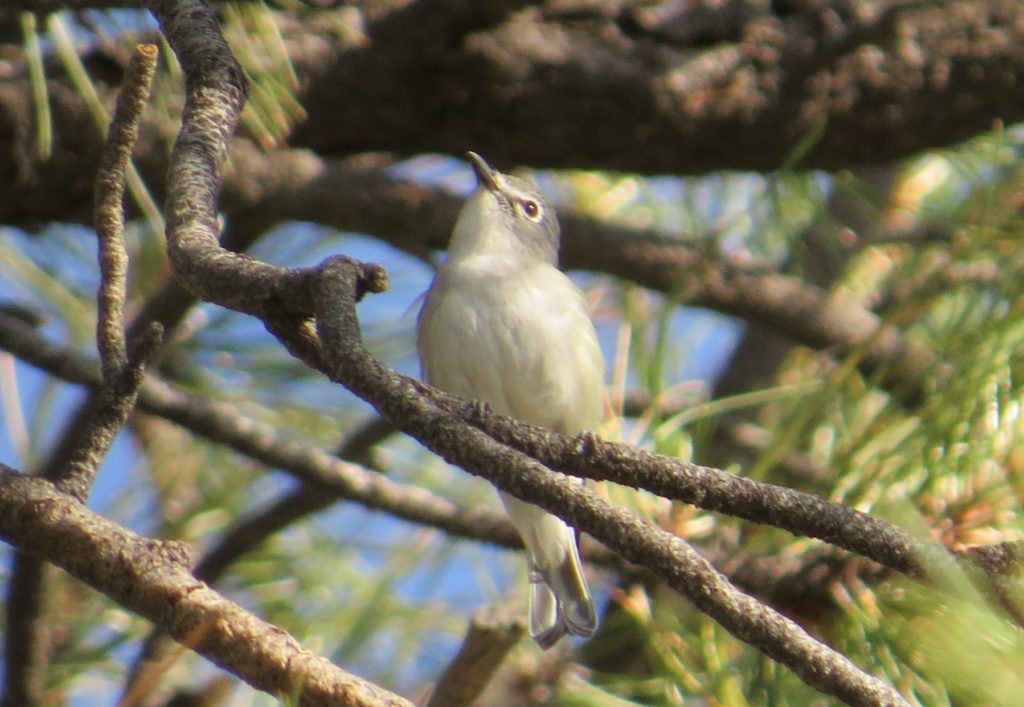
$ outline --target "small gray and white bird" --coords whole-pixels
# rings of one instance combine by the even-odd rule
[[[418,319],[418,349],[424,380],[462,398],[486,401],[494,411],[565,434],[597,429],[602,419],[604,361],[582,292],[557,267],[560,231],[555,212],[534,183],[493,170],[478,154],[468,154],[479,181],[478,188],[462,209],[451,237],[448,259],[437,272]],[[505,493],[498,492],[526,547],[529,578],[529,629],[534,640],[545,650],[566,633],[587,637],[594,633],[598,622],[579,558],[576,531],[556,516]]]

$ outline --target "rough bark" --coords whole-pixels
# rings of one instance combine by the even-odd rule
[[[699,173],[723,169],[773,170],[793,163],[802,168],[834,169],[890,161],[927,148],[954,143],[991,128],[995,121],[1012,122],[1024,119],[1016,78],[1024,72],[1024,4],[1013,0],[781,2],[768,5],[734,2],[711,4],[625,0],[550,0],[546,3],[496,2],[363,3],[356,6],[365,35],[361,41],[343,41],[330,29],[360,24],[328,10],[281,16],[287,44],[299,81],[298,97],[309,115],[290,140],[325,157],[383,150],[403,155],[476,149],[500,166],[585,167],[644,173]],[[27,69],[17,47],[8,47],[9,62],[0,85],[0,146],[0,222],[16,225],[85,219],[101,137],[57,63],[48,66],[50,102],[56,124],[54,157],[44,162],[33,153],[34,119]],[[161,197],[173,129],[156,117],[143,126],[137,156],[150,183]],[[117,85],[125,53],[109,46],[86,55],[85,62],[102,84]],[[23,0],[14,7],[34,8],[37,4]],[[226,198],[238,186],[225,183]]]

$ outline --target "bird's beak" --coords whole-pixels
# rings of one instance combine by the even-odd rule
[[[496,175],[497,174],[486,162],[479,154],[469,151],[467,155],[476,174],[480,185],[489,191],[496,192],[500,190]]]

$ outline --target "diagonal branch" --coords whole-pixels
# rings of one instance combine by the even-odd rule
[[[225,598],[191,575],[189,551],[184,544],[143,538],[95,514],[73,498],[60,492],[49,482],[18,473],[0,463],[0,537],[36,557],[55,564],[128,609],[160,625],[181,642],[257,688],[275,695],[292,695],[300,685],[304,705],[409,705],[404,699],[348,673],[305,650],[286,632],[261,620]]]
[[[864,673],[846,658],[810,636],[800,626],[738,590],[689,545],[676,536],[650,526],[562,476],[554,475],[532,458],[500,443],[417,393],[409,380],[392,372],[363,349],[354,304],[364,270],[348,259],[336,258],[326,262],[315,282],[318,330],[330,360],[330,376],[372,404],[395,425],[450,462],[488,480],[509,493],[559,515],[632,562],[651,569],[731,633],[787,666],[811,686],[852,704],[907,704],[893,688]]]
[[[567,518],[632,560],[652,567],[730,630],[786,664],[817,688],[856,703],[904,703],[895,690],[864,674],[842,656],[820,644],[788,620],[736,590],[702,558],[678,538],[648,527],[623,511],[609,507],[590,492],[573,487],[566,479],[552,478],[541,466],[518,452],[498,444],[478,430],[416,395],[416,388],[371,358],[361,346],[354,305],[365,291],[378,291],[385,284],[380,272],[345,260],[334,260],[319,271],[294,271],[284,286],[295,289],[286,309],[264,322],[294,350],[324,366],[328,357],[334,360],[328,368],[355,393],[373,402],[393,423],[451,461],[490,479],[502,488],[550,510],[559,509]],[[217,142],[217,131],[196,135],[213,116],[218,126],[233,125],[239,107],[228,102],[207,114],[189,91],[186,115],[197,119],[190,125],[187,118],[175,151],[173,173],[202,176],[192,184],[170,185],[168,237],[175,267],[184,271],[186,286],[201,298],[247,310],[255,281],[264,290],[272,274],[261,264],[230,257],[218,250],[213,199],[224,142],[202,151],[188,148],[192,143]],[[186,7],[194,19],[203,8],[188,2],[175,9],[158,2],[158,17],[172,47],[180,54],[201,50],[232,62],[226,44],[216,52],[209,47],[219,41],[212,19],[206,18],[191,32],[184,22],[165,15]],[[299,314],[302,304],[312,301],[317,305],[317,324],[328,345],[323,349]],[[237,89],[230,85],[234,73],[222,70],[203,79],[215,82],[216,76],[229,84],[214,88],[204,83],[204,94],[237,95]],[[270,302],[264,299],[255,308],[267,313]],[[188,188],[211,188],[207,193],[190,194]],[[535,498],[545,491],[554,491],[554,497]],[[203,43],[196,45],[193,39],[203,34]]]
[[[312,363],[376,407],[391,422],[446,459],[493,482],[502,489],[566,518],[633,562],[650,567],[730,631],[786,665],[815,688],[854,704],[906,704],[894,689],[860,671],[849,660],[815,640],[794,623],[737,590],[688,545],[675,536],[649,526],[560,476],[555,476],[522,452],[503,445],[421,394],[423,388],[387,369],[364,350],[354,306],[365,292],[380,291],[387,283],[381,269],[342,258],[332,259],[314,271],[271,272],[266,265],[233,257],[218,248],[215,229],[215,195],[228,132],[237,118],[244,87],[239,83],[236,65],[207,8],[197,2],[156,3],[156,11],[167,38],[188,72],[188,92],[182,131],[175,150],[168,204],[168,239],[174,265],[195,295],[222,305],[262,315],[266,325],[295,354]],[[245,304],[274,284],[273,279],[291,291],[288,303],[272,314],[273,300],[264,298],[254,306]],[[304,305],[313,302],[318,333],[311,332]],[[219,106],[209,104],[210,96],[225,98]]]

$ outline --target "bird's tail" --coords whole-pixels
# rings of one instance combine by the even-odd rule
[[[567,633],[583,637],[590,637],[597,628],[597,617],[582,568],[578,550],[576,532],[559,518],[502,492],[501,497],[527,548],[529,576],[529,625],[531,636],[544,649],[551,647],[562,636]]]

